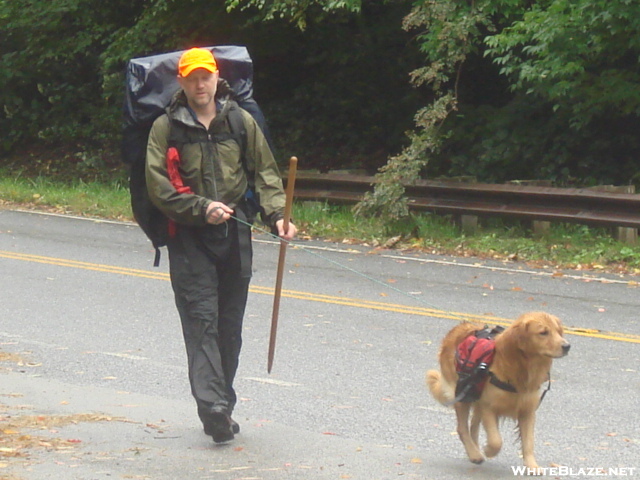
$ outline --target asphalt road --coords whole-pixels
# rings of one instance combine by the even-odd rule
[[[550,470],[550,478],[591,478],[613,468],[611,478],[640,478],[640,333],[637,277],[536,269],[521,264],[451,258],[300,240],[288,248],[276,354],[272,374],[266,372],[268,337],[279,244],[262,234],[256,234],[254,273],[244,329],[244,346],[236,385],[240,400],[234,415],[242,430],[233,443],[218,447],[201,431],[188,385],[185,354],[167,273],[166,251],[159,269],[152,266],[153,252],[142,233],[133,225],[0,209],[0,478],[31,480],[52,479],[92,480],[103,479],[284,479],[441,480],[514,478],[513,468],[522,464],[512,422],[503,424],[504,447],[499,456],[478,466],[470,464],[455,433],[454,414],[431,399],[424,384],[424,371],[435,366],[439,340],[457,322],[465,319],[506,324],[525,311],[544,310],[559,316],[566,325],[572,353],[554,364],[551,390],[539,409],[536,430],[536,455],[540,466],[566,470]]]

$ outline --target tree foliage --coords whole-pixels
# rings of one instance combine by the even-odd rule
[[[133,23],[142,2],[116,0],[110,3],[97,0],[58,0],[46,1],[9,0],[0,2],[0,49],[3,67],[0,72],[0,102],[3,107],[3,114],[0,118],[0,128],[3,132],[3,145],[6,150],[18,142],[42,140],[54,143],[67,142],[71,144],[88,139],[96,140],[95,133],[105,126],[98,119],[103,119],[103,103],[100,93],[100,55],[121,31]]]
[[[402,185],[416,178],[444,175],[474,175],[483,182],[545,177],[560,183],[624,183],[640,180],[640,62],[640,2],[633,0],[131,0],[0,0],[0,103],[1,153],[37,143],[73,151],[108,149],[117,152],[124,67],[129,58],[200,45],[247,44],[255,63],[255,93],[271,124],[279,151],[297,153],[306,166],[320,169],[361,167],[377,174],[375,190],[358,209],[397,218],[408,214]]]
[[[100,147],[117,152],[125,64],[130,58],[203,45],[246,44],[255,61],[255,93],[271,124],[279,151],[298,153],[310,168],[362,167],[372,171],[384,164],[390,151],[397,151],[406,140],[403,132],[411,126],[411,116],[422,95],[407,82],[407,72],[418,64],[417,49],[409,45],[408,35],[399,28],[407,2],[368,1],[363,7],[359,2],[271,2],[264,6],[256,2],[239,3],[207,0],[134,0],[126,4],[93,0],[57,0],[29,2],[18,0],[0,3],[0,54],[9,69],[2,72],[0,99],[5,113],[0,122],[5,132],[5,150],[38,140],[77,145],[77,149]],[[66,92],[64,97],[46,96],[37,91],[37,85]],[[67,22],[60,21],[58,12],[67,12]],[[80,35],[92,45],[77,42]]]
[[[497,34],[486,38],[487,53],[500,67],[500,73],[508,77],[513,91],[522,91],[552,105],[554,111],[566,111],[571,127],[580,129],[604,114],[615,116],[640,113],[640,66],[638,60],[640,53],[640,3],[630,0],[557,0],[535,4],[524,12],[521,18]]]
[[[258,10],[261,21],[271,21],[277,18],[283,19],[294,24],[301,30],[305,30],[311,17],[314,23],[325,21],[331,21],[336,12],[340,11],[356,13],[360,12],[362,5],[362,0],[276,0],[272,1],[258,0],[228,0],[227,3],[229,11],[236,9],[248,9],[252,7]]]
[[[364,199],[356,208],[356,212],[362,214],[377,214],[393,218],[400,218],[408,214],[407,200],[404,196],[404,185],[418,178],[432,156],[440,151],[442,143],[449,134],[445,126],[446,119],[458,109],[459,95],[458,90],[462,76],[462,67],[468,56],[477,53],[478,45],[476,40],[483,26],[489,24],[486,15],[472,3],[434,0],[415,2],[412,11],[404,20],[404,28],[408,30],[419,29],[418,40],[421,49],[428,61],[427,65],[411,72],[412,82],[417,85],[429,84],[436,96],[431,104],[418,110],[414,120],[418,131],[410,133],[411,144],[398,155],[392,157],[377,175],[374,191],[365,195]]]
[[[408,214],[400,182],[408,182],[425,172],[429,174],[474,175],[483,180],[500,181],[517,178],[549,178],[559,183],[628,182],[638,178],[640,145],[636,134],[640,121],[640,81],[639,75],[640,3],[630,0],[471,0],[417,1],[405,21],[405,26],[424,30],[418,37],[428,65],[412,73],[414,81],[430,83],[438,96],[431,106],[421,109],[416,117],[417,131],[412,134],[412,146],[391,159],[378,175],[374,192],[358,207],[360,212],[376,212],[396,218]]]

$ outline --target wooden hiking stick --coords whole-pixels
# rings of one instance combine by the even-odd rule
[[[270,374],[273,364],[275,349],[279,309],[286,252],[287,242],[281,239],[280,246],[279,259],[278,263],[272,316],[268,355],[268,372]],[[283,229],[287,233],[289,226],[294,192],[294,188],[297,168],[297,158],[292,156],[290,160],[286,194],[286,201],[285,205]]]

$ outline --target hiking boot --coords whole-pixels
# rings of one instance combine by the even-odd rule
[[[240,427],[238,423],[234,421],[230,416],[229,419],[231,425],[231,429],[234,434],[238,434],[240,431]]]
[[[229,416],[229,420],[231,425],[231,429],[234,434],[238,434],[240,431],[240,427],[238,423],[230,417]],[[209,428],[209,424],[205,424],[204,427],[205,434],[206,434],[210,436],[212,435],[212,430],[210,426]]]
[[[207,422],[204,423],[204,433],[212,437],[215,443],[223,443],[228,442],[234,439],[234,431],[232,426],[232,422],[229,416],[221,412],[213,412],[210,416]],[[237,426],[239,432],[239,425],[238,427]]]

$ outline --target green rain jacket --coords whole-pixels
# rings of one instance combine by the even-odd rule
[[[146,161],[146,182],[151,201],[169,218],[180,224],[191,226],[206,226],[205,213],[208,205],[213,201],[219,201],[235,209],[245,197],[249,184],[241,159],[241,147],[233,137],[217,141],[212,140],[213,135],[231,133],[227,115],[232,108],[238,108],[243,116],[246,132],[246,168],[253,174],[255,193],[271,227],[284,216],[285,196],[281,176],[270,148],[259,127],[249,113],[241,109],[231,98],[231,91],[226,81],[220,79],[216,93],[217,113],[208,130],[196,120],[187,106],[187,98],[180,89],[174,97],[165,114],[156,119],[149,134]],[[190,142],[181,145],[179,170],[184,185],[189,187],[193,193],[178,193],[169,178],[166,163],[166,153],[169,146],[170,121],[175,129],[181,129]]]

